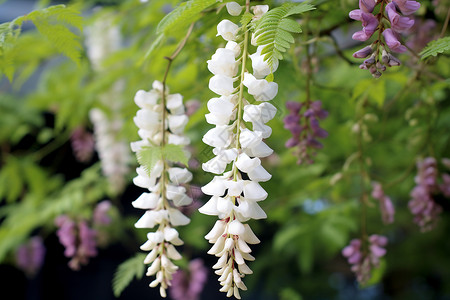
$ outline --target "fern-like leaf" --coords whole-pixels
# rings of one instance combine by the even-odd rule
[[[184,149],[181,145],[168,144],[164,146],[163,151],[163,155],[164,159],[173,162],[178,163],[178,162],[183,164],[186,165],[188,164],[188,155],[187,157],[186,152]]]
[[[185,29],[189,24],[198,20],[201,16],[201,12],[205,9],[216,3],[219,0],[189,0],[189,1],[182,3],[171,12],[162,19],[158,25],[157,30],[157,35],[164,33],[175,32],[181,29]]]
[[[425,48],[424,48],[420,54],[421,55],[421,59],[423,60],[428,57],[432,56],[436,56],[441,53],[448,52],[450,51],[450,36],[442,38],[429,42]]]
[[[156,147],[145,147],[137,153],[137,159],[139,163],[149,175],[152,171],[157,162],[162,158],[162,148],[160,147],[154,146]]]
[[[112,281],[114,295],[118,298],[125,288],[130,284],[134,277],[141,279],[145,270],[145,266],[143,262],[145,258],[146,254],[142,253],[138,254],[119,265],[114,275],[113,282]]]
[[[297,14],[300,14],[315,9],[311,4],[305,3],[298,4],[286,3],[286,4],[268,11],[260,20],[256,21],[255,32],[256,42],[258,46],[264,46],[261,53],[265,55],[264,60],[268,62],[268,63],[271,68],[276,60],[283,60],[283,53],[287,51],[294,42],[294,38],[292,33],[301,33],[301,26],[295,21],[287,17]]]
[[[73,8],[62,5],[58,5],[44,9],[31,12],[26,18],[32,21],[40,33],[46,37],[54,46],[57,50],[78,64],[80,60],[81,45],[79,36],[72,32],[69,28],[73,27],[81,31],[82,29],[82,17],[80,16],[80,12]]]

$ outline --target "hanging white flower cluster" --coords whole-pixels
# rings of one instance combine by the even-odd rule
[[[111,89],[98,96],[103,106],[108,108],[107,112],[102,108],[95,108],[90,111],[90,119],[94,126],[95,140],[95,144],[101,163],[103,175],[108,178],[112,190],[116,193],[121,192],[125,186],[126,182],[125,177],[130,171],[129,165],[131,161],[131,154],[129,150],[128,143],[124,138],[120,137],[120,132],[123,126],[121,111],[121,99],[117,97],[123,89],[123,84],[120,82],[115,82]],[[104,59],[109,55],[120,49],[122,41],[119,29],[114,25],[110,16],[104,16],[86,29],[86,52],[94,70],[97,72],[105,71],[102,65]]]
[[[144,260],[144,264],[151,264],[147,271],[146,276],[156,275],[156,279],[150,283],[150,287],[160,286],[160,293],[162,297],[166,297],[166,289],[170,286],[173,274],[179,268],[171,261],[181,259],[181,254],[173,247],[182,245],[183,241],[179,237],[178,231],[174,227],[188,224],[191,220],[180,212],[178,207],[191,204],[193,200],[186,193],[186,189],[179,184],[187,183],[192,179],[192,175],[186,168],[172,167],[167,161],[159,159],[149,174],[142,165],[137,168],[137,176],[133,179],[134,185],[150,190],[145,192],[132,203],[135,208],[147,210],[134,226],[138,228],[153,228],[158,225],[157,231],[148,233],[148,240],[140,248],[145,251],[151,251]],[[167,90],[165,97],[165,107],[162,102],[163,84],[157,80],[153,84],[153,89],[148,92],[141,90],[136,93],[135,102],[140,108],[133,120],[139,129],[138,133],[142,140],[131,143],[132,152],[139,152],[148,147],[162,147],[166,144],[185,145],[189,144],[189,139],[183,135],[184,128],[188,121],[183,104],[183,97],[179,94],[168,95]]]
[[[120,137],[120,131],[123,125],[123,123],[120,118],[110,119],[100,108],[94,108],[90,110],[90,119],[94,126],[95,146],[98,153],[101,164],[102,172],[108,180],[113,191],[117,193],[124,189],[126,182],[125,177],[130,171],[129,165],[131,160],[130,152],[126,141]]]
[[[204,171],[216,174],[211,182],[201,188],[203,193],[212,197],[199,210],[202,214],[215,215],[219,218],[211,231],[204,237],[211,243],[215,245],[207,252],[220,258],[213,267],[220,276],[221,291],[240,299],[239,289],[247,290],[242,278],[247,274],[251,274],[252,270],[247,266],[246,261],[253,261],[254,257],[250,254],[251,250],[248,244],[256,244],[260,242],[246,222],[250,219],[262,219],[267,217],[258,202],[267,198],[268,194],[259,183],[267,181],[272,177],[261,164],[260,158],[269,156],[274,151],[264,143],[263,139],[270,136],[271,128],[265,124],[275,116],[277,110],[272,104],[265,102],[274,98],[278,90],[278,84],[262,79],[275,70],[270,68],[261,55],[260,46],[254,54],[248,55],[248,44],[250,39],[248,33],[244,33],[243,49],[236,42],[240,28],[229,20],[222,20],[217,27],[218,34],[227,41],[225,48],[219,48],[207,63],[209,71],[214,74],[209,83],[209,88],[221,97],[210,99],[207,104],[209,112],[206,116],[207,122],[215,126],[204,135],[203,142],[213,147],[215,157],[201,165]],[[243,86],[260,103],[251,104],[243,98]],[[227,3],[227,8],[231,15],[236,15],[239,10],[236,4]],[[246,72],[247,55],[252,61],[253,74]],[[259,6],[252,11],[268,11]],[[237,78],[240,66],[241,73]]]

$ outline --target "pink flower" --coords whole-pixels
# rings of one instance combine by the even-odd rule
[[[400,43],[392,30],[393,29],[387,29],[383,31],[383,35],[387,45],[392,51],[399,53],[405,52],[408,49]]]
[[[112,205],[110,201],[109,200],[105,200],[98,203],[94,210],[93,217],[93,223],[97,225],[109,225],[111,222],[111,218],[108,214]]]
[[[95,143],[93,135],[89,132],[87,132],[83,127],[77,127],[72,133],[71,138],[70,136],[71,141],[71,145],[75,156],[78,161],[83,162],[88,162],[91,158],[93,154],[95,147]]]
[[[397,32],[404,32],[411,28],[414,24],[414,20],[407,17],[403,17],[401,16],[397,13],[395,4],[392,2],[386,5],[386,11],[390,20],[392,29]]]

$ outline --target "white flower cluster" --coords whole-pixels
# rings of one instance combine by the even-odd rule
[[[215,215],[220,219],[205,237],[210,243],[214,244],[208,253],[220,258],[213,267],[220,276],[221,291],[240,299],[239,289],[243,290],[247,289],[241,278],[252,272],[245,262],[254,260],[249,244],[256,244],[260,242],[246,222],[250,219],[260,219],[268,217],[257,202],[267,199],[268,193],[258,184],[269,180],[271,176],[261,164],[260,158],[270,156],[273,151],[262,140],[270,136],[271,128],[265,124],[275,116],[277,110],[273,105],[267,102],[275,97],[279,86],[262,78],[273,72],[263,58],[260,47],[251,55],[253,74],[248,73],[242,64],[241,76],[236,78],[241,61],[244,65],[247,57],[246,45],[240,59],[241,47],[235,42],[240,28],[229,20],[223,20],[217,25],[218,34],[228,42],[224,48],[219,48],[207,63],[209,71],[214,74],[209,83],[209,88],[221,97],[210,99],[207,105],[209,112],[206,116],[207,122],[215,126],[204,135],[203,142],[213,147],[215,157],[202,165],[203,170],[217,175],[206,185],[202,187],[203,193],[212,197],[199,210],[202,214]],[[242,98],[244,85],[250,94],[260,103],[250,104]],[[233,15],[240,13],[238,5],[227,3],[227,10]],[[268,11],[265,7],[253,8],[253,12]],[[247,33],[244,38],[244,45],[249,39]]]
[[[156,279],[150,283],[150,287],[160,286],[160,293],[162,297],[166,297],[166,290],[170,284],[173,273],[179,268],[171,261],[181,259],[181,254],[173,247],[182,245],[183,241],[179,237],[178,231],[172,227],[189,224],[190,219],[180,212],[177,207],[192,204],[192,199],[186,193],[186,189],[179,185],[189,182],[192,178],[192,174],[185,168],[174,167],[161,159],[156,164],[149,174],[142,165],[137,168],[137,175],[133,180],[135,185],[149,190],[136,199],[132,204],[136,208],[147,210],[141,218],[135,224],[135,228],[153,228],[158,225],[157,231],[148,233],[148,240],[140,248],[145,251],[151,251],[144,260],[144,264],[151,264],[147,271],[146,276],[156,275]],[[166,103],[165,108],[161,102],[163,90],[162,82],[154,81],[153,89],[148,92],[141,90],[136,93],[135,102],[140,108],[135,116],[134,121],[139,128],[138,133],[142,140],[131,143],[132,152],[138,152],[147,147],[157,147],[162,146],[166,143],[180,145],[189,145],[189,139],[183,135],[184,128],[188,121],[183,104],[183,99],[180,94],[166,95]],[[163,123],[163,116],[167,116]]]
[[[98,153],[101,164],[103,174],[107,177],[111,187],[116,193],[122,191],[125,186],[125,177],[130,171],[129,165],[131,158],[127,142],[119,137],[123,123],[120,118],[116,118],[110,119],[100,108],[94,108],[90,110],[90,119],[94,126],[95,146]]]

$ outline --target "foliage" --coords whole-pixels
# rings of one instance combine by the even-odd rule
[[[424,59],[431,56],[436,56],[439,54],[445,53],[449,51],[450,49],[450,37],[443,37],[445,38],[440,38],[436,40],[432,41],[424,48],[420,54],[421,55],[421,59]]]
[[[146,255],[142,253],[139,253],[125,261],[119,265],[115,274],[114,275],[113,284],[114,296],[119,297],[122,292],[129,284],[134,278],[138,279],[138,280],[142,278],[146,266],[142,263]]]

